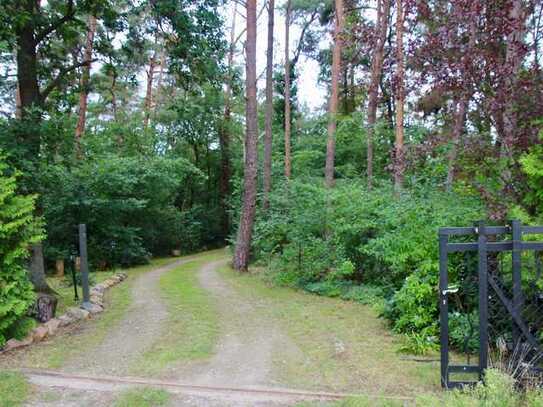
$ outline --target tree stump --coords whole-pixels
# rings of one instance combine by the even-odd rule
[[[54,318],[58,301],[56,297],[52,295],[43,293],[38,293],[37,299],[31,311],[31,315],[38,321],[43,323],[48,321]]]

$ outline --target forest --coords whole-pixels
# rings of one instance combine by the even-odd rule
[[[28,327],[27,312],[38,295],[56,295],[46,279],[61,259],[69,270],[78,254],[77,226],[87,224],[91,271],[136,266],[177,251],[183,254],[229,246],[235,270],[263,269],[269,282],[322,295],[374,305],[393,331],[405,337],[408,350],[417,354],[439,349],[437,228],[447,226],[470,226],[481,218],[498,225],[516,218],[529,225],[543,225],[543,3],[539,0],[229,0],[2,0],[0,12],[0,345]],[[451,325],[451,340],[460,346],[471,313],[456,312]]]

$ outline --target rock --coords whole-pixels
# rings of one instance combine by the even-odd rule
[[[104,292],[106,288],[104,284],[101,283],[96,285],[93,288],[93,290],[100,292]]]
[[[52,319],[43,325],[47,327],[49,336],[50,336],[54,335],[60,326],[61,322],[59,319],[53,318],[55,319]]]
[[[89,318],[90,314],[89,312],[83,309],[74,307],[72,307],[67,310],[67,314],[71,317],[76,320],[81,320]]]
[[[90,297],[90,302],[98,305],[103,306],[103,298],[102,296],[92,295]]]
[[[60,322],[60,327],[63,327],[68,325],[74,322],[74,318],[73,318],[67,314],[64,314],[57,318]]]
[[[48,336],[49,332],[48,327],[44,325],[39,325],[39,326],[33,329],[32,332],[33,341],[36,342],[40,342],[46,338]]]
[[[33,339],[31,335],[29,335],[29,336],[22,340],[12,339],[8,340],[5,345],[3,350],[4,352],[19,348],[30,345],[33,341]]]
[[[91,304],[89,304],[85,306],[85,310],[89,312],[91,314],[97,314],[103,312],[103,307],[97,304],[89,303]]]

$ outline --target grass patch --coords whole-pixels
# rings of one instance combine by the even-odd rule
[[[409,404],[404,400],[399,400],[379,398],[373,398],[361,396],[362,397],[357,397],[349,398],[335,402],[304,402],[297,404],[292,407],[404,407]]]
[[[58,293],[57,315],[63,314],[68,308],[79,305],[79,303],[75,301],[74,288],[66,284],[66,279],[72,276],[67,274],[68,277],[47,277],[47,281],[50,287]],[[115,270],[111,271],[103,271],[90,273],[91,278],[96,284],[100,283],[113,276],[119,270]],[[82,288],[78,286],[78,291],[80,302],[82,298]]]
[[[168,307],[169,319],[167,323],[168,328],[163,333],[158,342],[153,345],[133,367],[134,372],[141,374],[154,374],[163,370],[175,362],[205,359],[212,354],[219,335],[219,329],[218,312],[212,296],[198,284],[197,271],[205,264],[225,257],[224,249],[220,249],[206,253],[183,265],[161,276],[159,283],[162,298]]]
[[[81,322],[78,326],[74,326],[70,331],[52,338],[35,346],[28,347],[20,351],[0,358],[0,366],[8,367],[19,366],[38,368],[49,368],[53,369],[62,367],[66,361],[98,345],[106,336],[113,326],[121,320],[132,301],[131,292],[131,284],[134,278],[140,274],[153,269],[179,260],[179,258],[163,258],[153,260],[150,264],[122,270],[129,274],[129,279],[106,292],[106,311],[98,317],[88,321]]]
[[[428,362],[416,362],[400,355],[401,339],[393,334],[383,320],[379,319],[375,310],[370,306],[334,298],[322,297],[283,287],[272,287],[260,278],[250,274],[239,274],[226,267],[219,271],[232,286],[251,301],[263,301],[267,304],[260,308],[270,318],[274,319],[290,337],[294,343],[295,349],[280,349],[274,359],[276,374],[283,386],[377,395],[406,396],[410,397],[425,392],[439,391],[439,365],[434,354]]]
[[[170,399],[170,394],[165,390],[149,388],[144,388],[140,389],[128,390],[123,392],[113,405],[113,407],[157,407],[166,405]]]
[[[22,405],[28,397],[30,390],[30,385],[22,374],[14,372],[4,371],[0,371],[0,407],[16,407]]]

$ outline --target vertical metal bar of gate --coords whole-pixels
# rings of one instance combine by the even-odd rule
[[[513,295],[513,308],[516,313],[520,314],[522,307],[522,292],[521,269],[521,248],[522,234],[520,221],[516,220],[511,221],[512,237],[512,273]],[[512,323],[512,331],[514,346],[518,344],[521,338],[521,334],[519,329],[513,318]]]
[[[447,296],[448,282],[448,255],[447,250],[448,236],[445,234],[439,234],[439,260],[440,280],[439,287],[440,309],[440,335],[441,357],[441,383],[444,388],[448,387],[448,383],[449,347],[448,314],[448,300]]]
[[[484,371],[488,365],[488,275],[487,238],[484,220],[477,223],[478,245],[478,268],[479,290],[479,330],[480,338],[479,361],[479,366],[480,378],[483,378]]]

